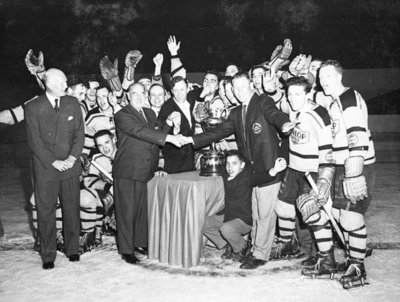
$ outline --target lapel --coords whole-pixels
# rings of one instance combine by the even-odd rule
[[[140,114],[138,110],[136,110],[130,103],[128,106],[127,104],[129,112],[131,113],[144,124],[146,125],[148,124],[144,117]],[[142,107],[143,113],[144,111]],[[147,114],[146,117],[147,119]]]
[[[190,124],[186,116],[181,109],[174,100],[175,99],[171,98],[172,106],[174,110],[180,112],[181,116],[181,125],[187,125],[187,126],[190,130],[194,125],[193,119],[191,122],[192,122],[192,127],[190,127]],[[189,105],[190,114],[192,112],[193,108],[191,103],[189,103],[190,107]]]

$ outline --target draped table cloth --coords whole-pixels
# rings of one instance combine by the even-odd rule
[[[149,239],[148,254],[150,259],[158,259],[162,263],[167,263],[171,265],[179,265],[187,268],[199,265],[202,243],[202,238],[206,216],[212,216],[224,208],[224,190],[222,177],[205,177],[199,176],[199,172],[195,171],[176,174],[172,174],[167,177],[154,177],[148,184],[148,211]]]

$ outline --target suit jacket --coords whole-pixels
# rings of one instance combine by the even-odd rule
[[[193,137],[195,147],[201,147],[209,144],[213,141],[217,141],[234,133],[236,137],[239,150],[245,155],[252,165],[253,177],[253,186],[263,186],[275,183],[283,179],[284,173],[282,172],[275,177],[270,176],[269,171],[274,165],[277,157],[283,155],[279,145],[279,140],[277,132],[281,129],[284,123],[290,121],[287,115],[277,109],[272,99],[264,95],[260,95],[254,94],[251,99],[248,105],[246,117],[246,132],[244,134],[242,118],[242,105],[233,109],[228,117],[220,127],[213,129]]]
[[[165,162],[164,170],[169,173],[178,173],[187,171],[191,171],[195,170],[194,155],[194,150],[192,144],[185,145],[179,148],[172,144],[168,143],[163,147],[163,154]],[[185,136],[190,136],[194,135],[195,126],[195,122],[194,117],[192,113],[195,105],[195,100],[188,101],[190,105],[191,118],[191,122],[192,126],[190,126],[189,122],[183,112],[180,108],[176,103],[172,97],[163,104],[163,105],[159,113],[158,118],[162,125],[167,126],[166,121],[168,117],[173,111],[178,111],[181,115],[181,127],[179,133]],[[173,134],[173,126],[168,133]]]
[[[32,152],[35,176],[44,178],[48,180],[57,179],[64,179],[81,174],[81,166],[79,158],[84,144],[84,125],[81,111],[79,103],[76,98],[69,96],[60,97],[59,112],[56,113],[46,95],[41,95],[26,104],[25,114],[28,142]],[[74,156],[77,160],[72,168],[66,171],[60,172],[51,165],[56,160],[64,160],[70,155]]]
[[[113,165],[113,176],[116,178],[135,180],[146,182],[153,177],[155,171],[157,170],[159,157],[159,147],[164,145],[167,134],[157,130],[158,126],[155,114],[153,110],[147,108],[143,108],[146,120],[132,105],[128,104],[114,115],[118,142],[118,148]],[[169,127],[166,127],[163,131],[169,131]]]

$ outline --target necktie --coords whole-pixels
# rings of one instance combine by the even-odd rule
[[[242,112],[242,116],[243,132],[244,138],[246,141],[246,117],[247,109],[247,105],[243,105]]]
[[[147,119],[142,109],[140,109],[139,112],[145,120],[147,123]]]
[[[60,100],[56,99],[55,100],[55,104],[54,109],[57,114],[59,112],[59,108],[58,101]]]

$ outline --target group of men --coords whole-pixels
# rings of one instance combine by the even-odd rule
[[[100,70],[107,84],[96,81],[70,83],[68,90],[66,76],[58,69],[44,70],[42,54],[36,59],[30,51],[26,60],[28,68],[46,90],[45,94],[27,102],[25,106],[28,140],[33,156],[34,192],[38,214],[38,228],[40,236],[40,251],[44,269],[53,268],[56,255],[56,209],[58,196],[62,210],[64,250],[70,261],[79,261],[79,238],[90,226],[84,227],[85,206],[83,194],[95,196],[92,206],[86,205],[86,213],[95,212],[95,225],[100,229],[104,226],[104,219],[114,206],[118,249],[126,263],[139,263],[134,250],[147,251],[147,183],[153,176],[196,170],[195,157],[197,151],[213,142],[220,142],[223,149],[238,149],[250,165],[252,190],[251,209],[253,222],[250,234],[251,243],[245,245],[240,253],[241,269],[254,269],[270,260],[299,255],[297,236],[302,246],[310,245],[302,274],[310,276],[332,275],[343,269],[343,275],[340,280],[345,288],[364,284],[366,273],[364,265],[367,235],[363,216],[370,202],[374,178],[373,164],[375,160],[374,149],[368,125],[366,104],[358,92],[342,84],[343,69],[337,61],[312,60],[311,56],[299,55],[292,60],[287,71],[283,71],[293,48],[289,39],[276,48],[269,61],[255,66],[248,72],[241,72],[237,65],[229,64],[222,80],[215,70],[206,71],[202,87],[193,88],[186,78],[186,71],[179,57],[180,44],[172,35],[167,43],[171,56],[171,88],[166,90],[161,78],[162,53],[154,56],[155,72],[153,76],[134,82],[134,71],[143,55],[138,51],[130,51],[125,60],[125,69],[122,84],[119,78],[117,61],[111,63],[107,56],[100,61]],[[338,267],[333,252],[332,214],[343,232],[348,260],[343,267]],[[208,114],[204,109],[219,105],[230,113],[221,125],[204,132],[195,126]],[[286,157],[289,168],[277,173],[270,173],[278,157]],[[16,111],[1,112],[3,118],[19,122]],[[86,169],[84,173],[84,189],[80,190],[81,161]],[[97,162],[101,156],[107,158],[109,166]],[[314,242],[319,252],[312,253]],[[296,208],[301,212],[301,217],[296,217]],[[97,171],[100,178],[93,175],[93,169]],[[302,229],[296,221],[307,225]],[[310,172],[311,181],[305,177]]]

